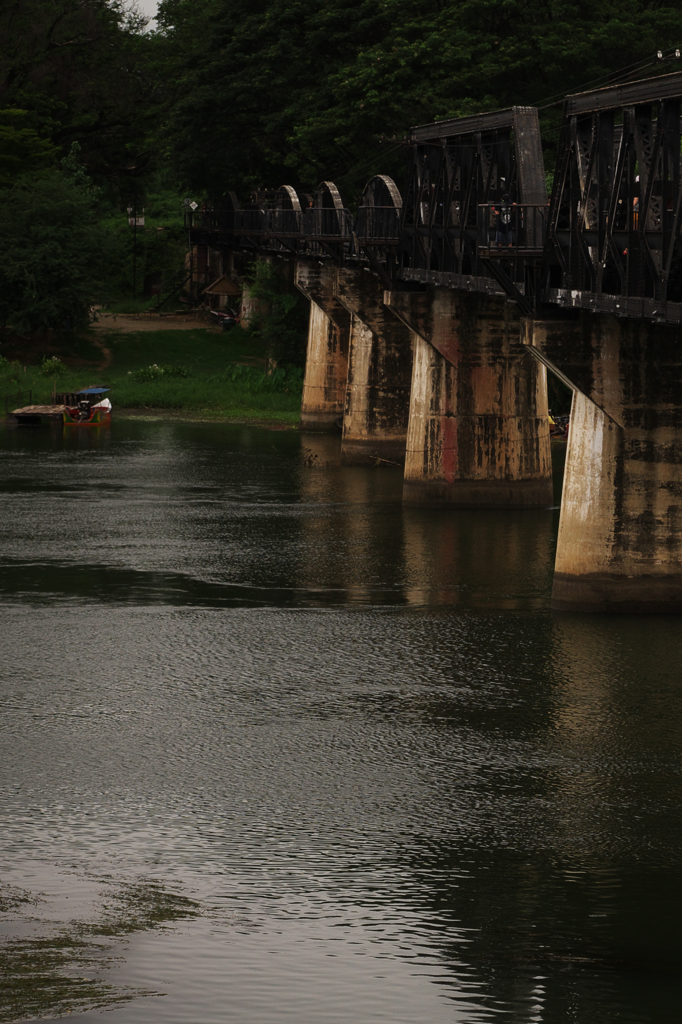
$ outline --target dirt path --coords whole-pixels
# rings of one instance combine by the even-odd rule
[[[208,330],[214,333],[221,333],[221,329],[215,327],[204,318],[195,314],[159,315],[148,315],[144,314],[134,315],[100,314],[96,322],[91,325],[92,331],[110,333],[114,332],[129,333],[144,331],[175,330],[194,330],[199,329]]]

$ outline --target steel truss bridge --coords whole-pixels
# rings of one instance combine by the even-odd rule
[[[417,127],[408,135],[408,169],[403,194],[389,177],[380,174],[369,181],[355,215],[347,208],[333,182],[323,181],[314,196],[302,194],[289,185],[256,195],[242,208],[233,192],[208,209],[186,212],[191,244],[221,249],[369,267],[389,289],[429,284],[512,297],[526,317],[545,318],[576,308],[659,322],[682,323],[681,134],[682,71],[653,78],[568,96],[565,100],[551,198],[547,195],[537,108],[521,107]],[[511,244],[496,245],[495,221],[502,201],[511,213]]]

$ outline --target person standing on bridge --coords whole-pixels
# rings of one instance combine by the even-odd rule
[[[495,217],[495,230],[496,228],[495,241],[497,246],[503,246],[512,247],[513,243],[512,226],[512,206],[516,204],[510,204],[508,195],[504,195],[501,202],[498,207],[493,207],[493,213]]]

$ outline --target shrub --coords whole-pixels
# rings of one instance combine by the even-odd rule
[[[145,383],[155,381],[160,379],[179,378],[188,378],[189,372],[184,366],[172,364],[162,365],[153,364],[145,368],[129,373],[132,382],[139,383]]]
[[[17,360],[10,361],[6,357],[0,356],[0,374],[2,375],[19,374],[22,370],[22,364]]]
[[[303,378],[303,371],[300,367],[288,366],[276,369],[269,375],[254,367],[238,364],[230,367],[225,373],[226,380],[249,392],[272,392],[298,394],[302,394]]]
[[[63,374],[67,369],[63,363],[56,357],[44,358],[41,364],[39,372],[43,376],[48,377]]]

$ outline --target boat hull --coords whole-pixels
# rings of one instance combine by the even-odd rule
[[[79,410],[74,408],[64,408],[63,421],[65,425],[76,426],[94,426],[107,425],[111,423],[111,409],[92,407],[89,417],[81,420]]]

